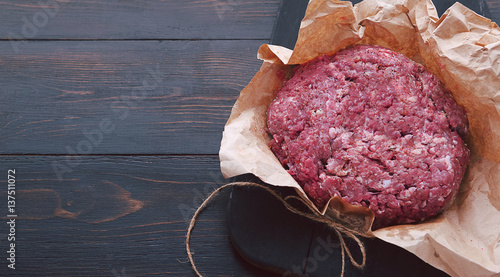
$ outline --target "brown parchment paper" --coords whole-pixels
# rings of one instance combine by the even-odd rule
[[[500,276],[500,30],[496,24],[456,2],[440,19],[431,0],[366,0],[354,6],[349,2],[318,0],[311,0],[301,25],[297,42],[293,51],[280,46],[262,45],[257,56],[264,61],[260,70],[241,93],[233,108],[224,130],[220,151],[221,171],[226,178],[251,172],[269,185],[294,187],[300,196],[312,204],[302,189],[284,169],[267,145],[270,138],[265,132],[267,108],[282,83],[277,72],[290,70],[290,65],[304,63],[322,54],[332,54],[346,46],[358,43],[380,45],[402,53],[425,66],[440,78],[453,93],[457,102],[465,107],[469,120],[471,136],[467,143],[471,151],[471,160],[457,199],[449,210],[437,217],[419,224],[394,226],[373,231],[374,235],[381,239],[406,249],[432,265],[454,276]],[[333,206],[317,207],[323,214],[328,215]]]

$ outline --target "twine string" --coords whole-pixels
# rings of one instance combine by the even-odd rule
[[[209,195],[198,208],[195,212],[189,224],[186,236],[186,249],[189,261],[193,270],[197,276],[201,277],[203,276],[198,270],[194,262],[193,255],[190,244],[191,242],[191,235],[197,219],[199,215],[222,190],[229,187],[234,187],[238,186],[243,187],[257,187],[265,190],[285,205],[286,208],[292,212],[310,219],[327,225],[330,229],[334,230],[339,239],[341,251],[342,267],[340,276],[343,277],[345,272],[345,256],[349,257],[351,263],[356,267],[360,269],[364,269],[366,262],[366,248],[359,238],[360,236],[365,237],[369,237],[369,235],[346,227],[341,224],[329,219],[322,215],[308,203],[301,198],[293,195],[283,198],[277,193],[275,191],[264,185],[248,182],[234,182],[221,186]],[[352,239],[357,243],[362,255],[362,259],[361,264],[357,262],[352,255],[344,239],[344,235]],[[291,199],[297,200],[305,205],[309,209],[309,213],[301,211],[296,208],[289,203],[290,198]]]

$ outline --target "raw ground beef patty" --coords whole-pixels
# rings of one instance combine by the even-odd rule
[[[268,110],[268,132],[273,136],[269,146],[283,165],[319,207],[323,207],[332,196],[339,196],[349,203],[368,207],[375,212],[374,229],[391,225],[418,222],[438,214],[452,202],[456,195],[469,158],[469,151],[463,141],[468,133],[468,124],[464,110],[456,104],[448,90],[426,69],[403,55],[378,46],[361,45],[345,49],[332,56],[321,56],[294,69],[289,79],[285,81]]]

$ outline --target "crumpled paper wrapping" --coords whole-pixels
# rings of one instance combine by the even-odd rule
[[[496,24],[456,2],[440,19],[431,0],[366,0],[354,6],[349,2],[318,0],[311,0],[301,25],[297,42],[293,51],[279,46],[271,45],[262,45],[257,56],[264,61],[260,70],[241,94],[234,106],[224,131],[220,152],[221,169],[225,178],[247,173],[252,173],[268,184],[295,188],[300,196],[312,204],[302,189],[284,169],[267,145],[270,138],[266,132],[266,111],[282,82],[277,72],[290,70],[290,65],[304,63],[322,54],[332,54],[349,45],[358,44],[380,45],[399,52],[424,65],[439,78],[452,92],[457,102],[465,107],[469,120],[471,136],[467,143],[471,151],[471,159],[458,196],[452,207],[437,217],[419,224],[394,226],[373,231],[376,237],[406,249],[430,264],[454,276],[500,276],[500,29]],[[343,214],[333,205],[316,209],[326,216],[332,213]],[[365,222],[364,229],[371,222]]]

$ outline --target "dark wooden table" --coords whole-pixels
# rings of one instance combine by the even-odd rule
[[[193,276],[183,244],[188,222],[194,211],[212,190],[228,182],[221,176],[217,154],[224,124],[240,91],[259,69],[261,62],[256,57],[258,46],[270,42],[281,0],[242,0],[92,1],[32,0],[26,1],[0,1],[0,177],[0,215],[4,223],[0,224],[0,276]],[[245,262],[233,249],[227,237],[226,209],[229,195],[226,191],[204,212],[193,235],[193,248],[199,270],[210,276],[275,276]],[[488,3],[493,21],[500,18],[499,1]],[[8,268],[11,244],[15,242],[15,270]],[[15,202],[8,203],[8,193],[15,190]],[[8,179],[15,179],[15,186],[8,187]],[[15,214],[15,226],[9,223]]]

